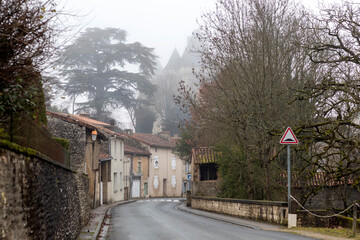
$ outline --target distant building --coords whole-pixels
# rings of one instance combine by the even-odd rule
[[[148,197],[178,197],[182,196],[188,187],[188,182],[185,163],[174,154],[173,151],[177,138],[171,137],[169,132],[162,132],[158,134],[133,133],[130,137],[140,142],[142,146],[146,148],[151,154],[148,167]],[[145,171],[142,175],[146,175]]]

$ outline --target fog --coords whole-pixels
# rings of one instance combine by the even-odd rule
[[[184,50],[186,43],[186,38],[191,35],[192,31],[198,28],[197,20],[200,20],[201,14],[210,10],[215,4],[215,0],[183,0],[179,1],[171,0],[108,0],[76,0],[64,2],[66,12],[70,12],[79,16],[77,19],[80,27],[98,27],[102,28],[109,27],[113,27],[123,29],[128,32],[128,42],[138,41],[148,47],[155,48],[155,52],[159,57],[160,61],[163,67],[170,56],[172,51],[176,47],[180,53]]]

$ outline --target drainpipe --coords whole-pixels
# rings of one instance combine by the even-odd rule
[[[131,156],[130,161],[130,183],[129,194],[129,198],[132,198],[132,192],[133,176],[133,156]]]

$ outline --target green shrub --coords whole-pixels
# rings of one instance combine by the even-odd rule
[[[68,150],[70,145],[70,141],[66,139],[62,138],[54,137],[52,138],[57,141],[64,149]]]

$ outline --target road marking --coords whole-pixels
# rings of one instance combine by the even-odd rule
[[[172,202],[172,200],[166,200],[166,202]]]
[[[179,200],[172,200],[175,202],[179,202]]]

